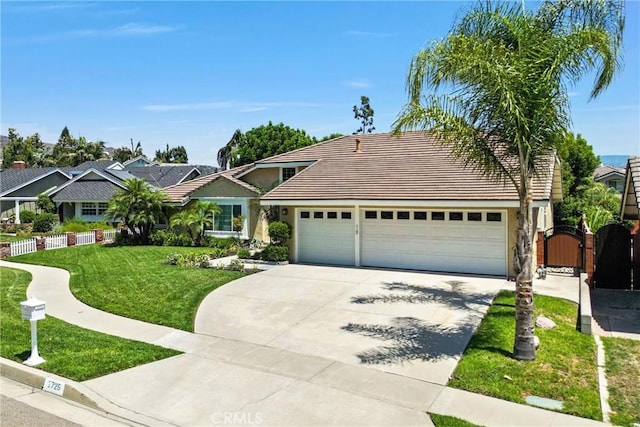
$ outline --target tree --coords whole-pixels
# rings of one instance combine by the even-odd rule
[[[191,238],[197,246],[201,245],[207,228],[213,225],[213,215],[221,213],[221,209],[216,203],[203,201],[198,200],[187,208],[173,215],[170,221],[170,227],[178,232],[186,232]]]
[[[123,163],[134,158],[144,156],[140,140],[134,145],[133,139],[130,137],[130,142],[131,148],[123,146],[114,150],[113,156],[113,160]]]
[[[532,185],[534,177],[545,172],[540,168],[555,151],[570,122],[567,88],[595,70],[595,79],[590,98],[598,97],[610,83],[619,66],[624,22],[624,3],[620,1],[544,0],[537,10],[526,10],[515,2],[498,3],[485,1],[472,8],[460,19],[446,38],[432,43],[413,58],[407,80],[409,100],[394,125],[395,132],[418,129],[432,132],[466,165],[473,167],[488,177],[500,182],[508,182],[518,191],[519,207],[514,263],[516,274],[516,325],[513,357],[522,360],[535,360],[532,276],[533,259],[532,234]],[[423,98],[423,91],[435,91]]]
[[[14,128],[9,128],[8,133],[8,141],[3,147],[2,168],[12,168],[14,161],[24,161],[27,168],[38,166],[38,161],[44,154],[44,145],[38,133],[36,133],[26,138],[19,135]]]
[[[77,138],[70,134],[66,126],[62,131],[57,143],[54,145],[51,157],[56,166],[61,166],[74,167],[86,161],[102,160],[108,158],[105,148],[105,143],[102,141],[91,142],[81,135]]]
[[[323,142],[334,139],[344,136],[343,134],[339,133],[332,133],[329,135],[325,136],[318,140],[318,142]]]
[[[125,188],[117,191],[108,201],[108,207],[105,213],[105,217],[113,221],[122,221],[126,226],[134,237],[134,241],[140,244],[148,244],[150,235],[162,213],[162,202],[168,198],[165,193],[152,187],[143,179],[126,179],[124,182]]]
[[[48,213],[56,213],[56,206],[51,197],[43,193],[42,193],[37,196],[36,206],[41,212]]]
[[[309,136],[304,130],[294,129],[281,123],[273,125],[271,121],[267,124],[254,128],[243,134],[240,130],[236,130],[227,145],[218,151],[218,162],[221,168],[226,169],[228,163],[232,168],[255,162],[262,159],[317,143],[316,139]]]
[[[354,118],[360,121],[361,125],[359,129],[354,132],[354,134],[363,133],[361,134],[370,133],[376,128],[373,125],[373,121],[374,111],[371,107],[369,102],[369,98],[365,96],[361,96],[361,107],[353,106]]]
[[[574,194],[578,186],[584,184],[584,181],[592,178],[596,168],[600,163],[599,157],[595,155],[592,147],[581,134],[574,135],[572,132],[568,132],[558,147],[558,156],[562,162],[562,167],[563,191],[564,195]]]
[[[167,143],[165,150],[156,150],[154,161],[162,163],[188,163],[188,158],[186,149],[182,146],[172,147],[170,148]]]

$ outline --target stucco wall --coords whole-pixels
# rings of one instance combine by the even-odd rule
[[[257,195],[248,189],[223,178],[220,178],[206,185],[192,194],[190,198],[213,197],[253,197]]]
[[[279,183],[280,173],[278,168],[260,168],[262,169],[257,169],[240,178],[244,181],[251,184],[255,184],[265,190],[268,191],[272,189]]]

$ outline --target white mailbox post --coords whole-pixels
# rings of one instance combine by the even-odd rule
[[[45,319],[45,310],[46,302],[39,300],[32,296],[28,300],[21,302],[22,314],[22,319],[30,321],[31,329],[31,338],[32,348],[30,357],[26,360],[23,363],[29,366],[36,366],[46,361],[38,354],[37,339],[37,321],[40,320]]]

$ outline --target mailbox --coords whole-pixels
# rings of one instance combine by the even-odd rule
[[[25,320],[34,321],[41,320],[45,319],[45,310],[46,302],[39,300],[34,297],[30,297],[28,300],[21,302],[22,314],[22,319]]]

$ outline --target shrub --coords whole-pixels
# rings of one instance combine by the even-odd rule
[[[113,244],[113,245],[120,246],[130,246],[135,245],[135,240],[134,236],[128,233],[117,232],[114,239]]]
[[[207,239],[208,245],[209,246],[215,248],[223,249],[228,250],[232,248],[235,244],[235,239],[227,238],[218,238],[210,236],[207,236],[206,241]]]
[[[225,269],[227,270],[234,271],[243,271],[245,267],[245,265],[240,261],[236,259],[233,259]]]
[[[194,245],[193,239],[189,236],[185,234],[176,234],[172,232],[168,232],[164,243],[165,246],[180,246],[189,247]]]
[[[238,258],[243,259],[247,259],[251,258],[251,254],[249,250],[245,248],[242,248],[238,250],[237,254]]]
[[[261,259],[267,261],[284,261],[288,260],[289,250],[287,246],[277,245],[267,245],[261,253]]]
[[[95,222],[86,222],[79,218],[73,217],[75,218],[65,219],[62,225],[62,232],[74,232],[76,233],[89,231],[97,229],[104,230],[109,229],[113,229],[113,227],[105,223]]]
[[[55,204],[50,197],[44,194],[39,194],[36,203],[36,207],[42,211],[40,212],[49,213],[54,213],[56,212],[56,208]]]
[[[177,265],[182,267],[191,268],[209,268],[209,257],[204,254],[187,254],[173,253],[167,256],[166,263],[172,265]]]
[[[20,219],[21,223],[33,223],[34,219],[35,219],[36,215],[33,211],[25,210],[24,210],[20,212]]]
[[[291,227],[288,223],[280,221],[275,221],[269,224],[269,233],[272,243],[276,245],[280,245],[284,243],[291,235]]]
[[[166,240],[167,240],[168,234],[166,231],[162,230],[155,230],[150,236],[150,244],[156,246],[162,246],[164,245]]]
[[[51,231],[56,223],[58,222],[58,218],[56,214],[50,213],[42,213],[35,216],[33,223],[33,231],[35,232],[46,233]]]

